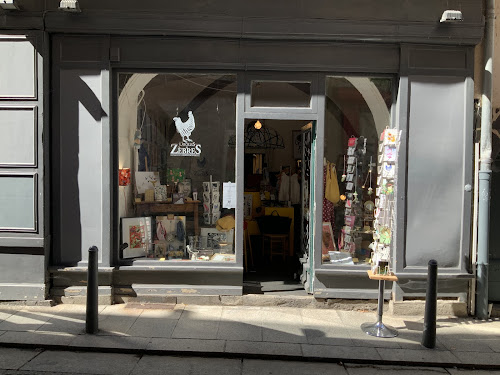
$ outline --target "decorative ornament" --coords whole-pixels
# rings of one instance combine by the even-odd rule
[[[356,192],[353,193],[354,199],[353,201],[355,202],[359,201],[358,200],[357,196],[358,198],[358,193]]]
[[[344,154],[343,159],[344,159],[343,164],[343,173],[341,177],[341,182],[344,182],[345,181],[347,176],[346,175],[346,157]]]
[[[343,201],[347,200],[346,199],[346,196],[344,195],[340,195],[340,199]]]
[[[372,195],[373,193],[373,189],[374,188],[370,187],[368,189],[368,195]]]
[[[131,181],[131,172],[130,168],[123,168],[119,169],[119,186],[126,186],[130,185]]]

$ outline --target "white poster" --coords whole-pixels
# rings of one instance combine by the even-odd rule
[[[144,194],[146,190],[153,189],[157,182],[159,186],[160,177],[158,172],[148,172],[136,171],[135,174],[136,185],[138,194]]]
[[[236,206],[236,183],[227,182],[223,182],[223,208],[235,208]]]

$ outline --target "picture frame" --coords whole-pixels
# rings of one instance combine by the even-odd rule
[[[157,182],[159,186],[160,181],[159,172],[151,172],[135,171],[135,177],[136,189],[138,194],[144,194],[148,190],[153,190]]]
[[[122,218],[122,243],[128,245],[123,251],[123,258],[144,257],[153,252],[152,231],[152,217],[135,217],[131,218]]]
[[[192,188],[192,184],[191,179],[184,179],[183,181],[179,182],[178,181],[177,188],[179,194],[183,194],[184,197],[189,197],[191,194]]]
[[[184,181],[185,175],[185,170],[180,168],[173,168],[167,170],[167,181],[172,182],[172,183]]]
[[[178,255],[171,254],[181,251],[187,257],[186,248],[186,236],[185,232],[186,224],[186,216],[175,216],[171,217],[167,216],[155,216],[156,230],[155,242],[159,244],[166,244],[164,253],[163,251],[164,258],[178,258]],[[177,233],[178,225],[182,225],[184,229],[184,235],[181,239],[177,237]]]
[[[322,225],[322,254],[328,254],[329,251],[335,251],[337,250],[335,244],[333,232],[332,227],[330,222],[323,222]]]
[[[208,249],[220,249],[219,243],[223,242],[229,244],[230,244],[230,249],[233,250],[233,246],[234,228],[227,231],[219,231],[215,228],[200,228],[200,234],[203,239],[206,239],[206,244],[203,242],[202,246]]]
[[[166,201],[168,197],[167,192],[167,186],[165,185],[158,185],[160,186],[155,186],[155,190],[154,188],[155,194],[155,201]]]
[[[216,262],[234,262],[236,261],[235,254],[228,254],[216,253],[212,256],[211,261]]]
[[[253,196],[250,194],[244,194],[244,217],[247,218],[251,218],[253,215]]]
[[[175,204],[184,204],[184,195],[180,193],[174,193],[173,196],[172,203]]]

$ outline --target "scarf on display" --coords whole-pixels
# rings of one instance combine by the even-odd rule
[[[185,231],[184,226],[181,220],[179,220],[177,224],[176,232],[176,236],[179,241],[184,241]]]

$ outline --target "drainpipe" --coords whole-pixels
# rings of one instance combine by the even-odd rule
[[[478,222],[478,244],[477,267],[477,295],[476,314],[479,319],[488,319],[488,285],[489,251],[489,230],[490,208],[491,163],[492,143],[492,105],[491,107],[493,67],[492,63],[494,43],[495,0],[486,0],[486,19],[484,45],[484,72],[482,89],[481,108],[481,126],[480,149]]]

